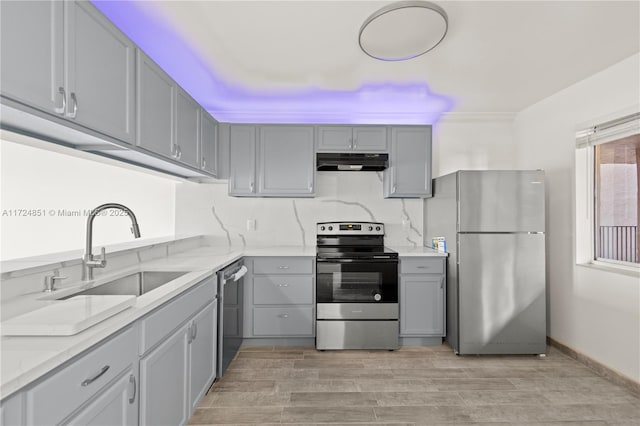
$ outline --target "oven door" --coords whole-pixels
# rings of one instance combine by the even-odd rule
[[[317,258],[316,273],[316,303],[398,303],[398,259],[327,259]]]

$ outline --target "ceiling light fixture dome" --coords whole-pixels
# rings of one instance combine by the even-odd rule
[[[448,29],[448,17],[444,9],[433,3],[425,1],[401,1],[384,6],[375,12],[366,19],[359,31],[359,46],[369,56],[375,59],[386,61],[399,61],[411,59],[425,54],[437,46],[444,38]]]

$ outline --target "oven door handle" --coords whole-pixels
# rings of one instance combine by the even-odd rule
[[[317,258],[317,262],[330,263],[379,263],[383,262],[388,263],[397,263],[399,259],[395,257],[379,256],[373,256],[372,258],[352,259],[333,259]]]

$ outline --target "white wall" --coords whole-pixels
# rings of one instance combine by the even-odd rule
[[[446,117],[434,126],[433,135],[433,178],[461,170],[495,169],[513,169],[515,165],[515,146],[513,135],[513,114],[457,114],[453,113]]]
[[[515,122],[518,168],[544,168],[547,178],[547,248],[549,336],[627,376],[640,382],[640,278],[575,264],[576,217],[575,204],[576,196],[584,197],[574,189],[575,161],[575,132],[587,122],[595,123],[602,118],[637,105],[640,99],[640,54],[637,54],[518,113]]]
[[[0,224],[2,233],[0,259],[5,260],[84,248],[86,219],[83,209],[89,210],[107,202],[121,203],[131,208],[137,217],[143,239],[174,235],[174,193],[175,181],[120,167],[8,141],[0,140],[1,173]],[[94,245],[103,245],[133,240],[128,217],[96,217],[94,224]],[[19,209],[31,210],[35,213],[41,211],[42,216],[23,216]],[[80,216],[67,216],[61,213],[62,210],[73,212],[80,210]]]

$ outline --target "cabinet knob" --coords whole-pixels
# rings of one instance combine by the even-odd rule
[[[289,317],[288,314],[279,314],[278,317],[280,318],[287,319]]]

